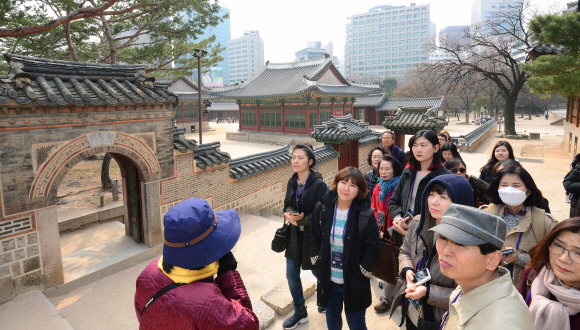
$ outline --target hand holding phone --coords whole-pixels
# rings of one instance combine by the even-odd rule
[[[501,251],[502,255],[509,255],[514,253],[514,249],[505,249],[507,250],[503,250]]]
[[[426,268],[416,273],[414,277],[413,284],[416,286],[422,285],[432,279],[429,271],[430,270]]]

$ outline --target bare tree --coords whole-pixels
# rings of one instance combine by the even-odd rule
[[[460,101],[461,106],[465,109],[465,123],[469,125],[469,115],[473,108],[476,99],[481,96],[484,89],[484,79],[479,75],[470,75],[463,78],[464,84],[455,88],[454,93]]]
[[[431,51],[439,50],[451,55],[453,59],[445,59],[438,62],[426,65],[425,70],[434,77],[440,77],[447,85],[451,92],[458,86],[464,85],[475,74],[495,84],[504,100],[505,106],[505,129],[507,134],[516,134],[515,125],[515,105],[519,94],[527,79],[527,75],[512,54],[515,49],[524,49],[530,45],[531,39],[531,34],[526,25],[536,12],[531,5],[529,0],[506,1],[502,6],[504,7],[489,20],[465,29],[459,38],[441,38],[438,46],[432,39],[428,47]]]

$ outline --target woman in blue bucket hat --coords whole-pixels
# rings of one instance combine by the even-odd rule
[[[191,198],[174,206],[164,217],[164,237],[163,256],[149,264],[136,280],[135,308],[141,329],[253,329],[259,329],[257,316],[253,313],[251,302],[240,275],[236,270],[237,262],[231,251],[240,237],[241,227],[239,216],[235,210],[213,211],[207,202],[202,199]]]

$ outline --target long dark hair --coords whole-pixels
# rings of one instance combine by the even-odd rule
[[[550,263],[548,246],[561,232],[568,231],[576,234],[580,234],[580,217],[574,217],[561,221],[539,242],[528,251],[531,257],[530,265],[538,274],[543,267],[550,268]]]
[[[498,160],[495,156],[495,151],[498,147],[503,146],[508,150],[510,160],[511,159],[515,159],[513,151],[513,149],[510,143],[506,141],[499,141],[494,147],[492,151],[491,156],[486,165],[483,166],[480,170],[481,173],[491,173]]]
[[[572,161],[571,166],[573,169],[579,162],[580,164],[580,153],[578,153],[578,155],[577,153],[573,159],[573,163]]]
[[[509,174],[518,175],[526,187],[530,191],[530,195],[524,201],[524,206],[536,206],[543,202],[542,192],[538,189],[532,177],[523,167],[511,166],[507,166],[497,172],[490,184],[487,191],[490,201],[496,205],[503,204],[498,191],[500,183],[504,175]]]
[[[416,159],[412,151],[413,144],[417,138],[423,137],[429,141],[435,149],[435,146],[439,146],[439,141],[437,135],[438,134],[431,130],[421,130],[414,135],[409,141],[409,145],[410,153],[408,157],[408,166],[412,169],[420,170],[421,166],[420,162]],[[432,162],[428,169],[428,170],[432,170],[442,166],[441,148],[439,148],[438,151],[433,154]]]
[[[307,157],[309,163],[310,160],[314,161],[309,166],[309,170],[314,170],[314,166],[316,165],[316,160],[315,153],[314,153],[312,145],[305,143],[299,143],[293,148],[292,153],[292,155],[295,150],[300,150],[304,151]]]
[[[457,167],[462,164],[466,167],[466,165],[462,158],[452,157],[447,163],[446,161],[445,167],[449,170],[450,170]]]

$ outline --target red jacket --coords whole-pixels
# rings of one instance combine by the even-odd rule
[[[383,210],[385,213],[385,222],[386,226],[382,229],[390,228],[393,224],[387,205],[378,199],[381,192],[379,184],[376,184],[373,190],[371,207],[374,209],[375,218],[378,220],[379,219],[378,214],[378,210]],[[389,193],[387,195],[385,201],[389,201],[390,198],[394,191],[394,189]]]
[[[141,329],[176,329],[231,330],[235,329],[246,330],[259,330],[258,317],[253,313],[250,299],[239,273],[233,269],[215,278],[215,282],[211,279],[193,282],[174,289],[166,293],[150,305],[142,316],[140,312],[149,299],[162,288],[174,282],[158,268],[158,258],[147,266],[137,279],[134,305]]]

